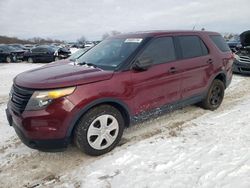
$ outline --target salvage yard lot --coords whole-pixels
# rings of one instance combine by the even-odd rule
[[[250,187],[250,96],[250,77],[234,75],[232,83],[226,91],[223,103],[219,109],[213,112],[202,109],[196,106],[189,106],[161,116],[155,119],[139,124],[127,129],[119,146],[109,153],[98,157],[90,157],[79,151],[75,146],[70,146],[65,152],[49,153],[41,152],[30,149],[21,143],[14,131],[8,124],[4,112],[8,98],[8,93],[15,75],[23,71],[41,66],[41,64],[16,63],[18,64],[0,64],[0,171],[0,187],[85,187],[151,187]]]

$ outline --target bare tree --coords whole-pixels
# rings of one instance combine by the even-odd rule
[[[109,37],[110,36],[109,33],[104,33],[102,36],[102,38],[103,40]]]
[[[103,40],[111,36],[113,36],[121,34],[121,32],[114,30],[110,31],[112,32],[107,32],[102,35],[102,38]]]
[[[113,36],[121,34],[121,32],[114,30],[112,31],[111,32],[111,36]]]
[[[86,40],[85,36],[81,36],[77,41],[78,43],[83,44],[84,44]]]

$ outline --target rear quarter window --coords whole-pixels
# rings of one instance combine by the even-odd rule
[[[231,51],[228,45],[224,39],[221,35],[210,35],[210,38],[213,42],[220,50],[220,51],[225,52]]]

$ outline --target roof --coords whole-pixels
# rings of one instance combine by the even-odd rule
[[[202,34],[214,35],[214,34],[218,35],[220,33],[208,31],[204,31],[186,30],[154,30],[152,31],[140,31],[128,33],[117,35],[113,37],[116,38],[133,37],[143,38],[148,37],[152,37],[164,35],[171,34],[193,34],[204,35]]]

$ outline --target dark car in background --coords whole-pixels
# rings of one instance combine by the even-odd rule
[[[250,30],[248,31],[243,32],[240,36],[241,47],[237,49],[237,50],[235,53],[235,59],[233,69],[234,73],[250,74]]]
[[[59,47],[57,46],[43,45],[41,45],[31,49],[30,51],[25,53],[24,56],[24,60],[29,62],[30,63],[38,62],[47,63],[59,60],[68,58],[70,56],[70,52],[68,49]]]
[[[0,62],[5,62],[9,63],[11,62],[15,62],[19,60],[23,60],[23,58],[25,51],[20,49],[15,48],[11,46],[5,45],[1,44],[3,45],[0,45]]]
[[[28,50],[30,49],[27,49],[24,45],[20,44],[10,44],[8,45],[19,50],[29,51]]]

